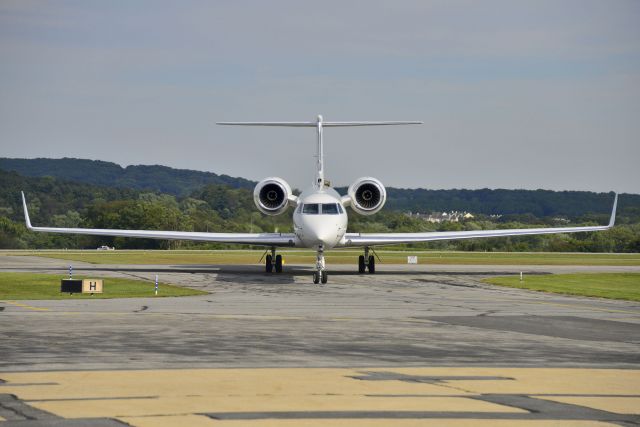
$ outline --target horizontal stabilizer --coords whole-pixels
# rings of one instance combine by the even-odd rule
[[[322,121],[322,127],[339,127],[362,126],[376,126],[399,125],[422,124],[424,123],[420,121],[361,121],[339,122],[328,122]],[[292,127],[317,127],[319,122],[217,122],[218,125],[256,126]]]

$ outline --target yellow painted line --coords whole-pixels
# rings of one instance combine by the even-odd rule
[[[36,311],[46,311],[50,310],[48,308],[40,307],[35,307],[13,301],[3,301],[5,300],[1,301],[0,302],[13,305],[18,307]]]
[[[7,420],[1,416],[0,417],[0,422],[5,421]]]
[[[555,396],[551,397],[541,396],[535,396],[538,398],[556,402],[565,403],[588,407],[605,411],[621,414],[640,414],[640,397],[617,397],[613,396],[609,397],[577,396]]]
[[[390,426],[399,427],[467,427],[471,426],[488,427],[557,427],[561,425],[565,427],[611,427],[616,425],[603,422],[589,421],[562,420],[560,425],[557,420],[544,420],[540,421],[528,420],[454,419],[350,419],[279,419],[257,420],[214,420],[204,416],[184,415],[174,416],[144,417],[119,417],[119,419],[135,427],[170,427],[181,425],[196,427],[319,427],[343,427],[347,425],[355,427],[386,427]]]
[[[528,413],[521,409],[475,399],[477,395],[486,393],[534,395],[538,398],[561,401],[621,413],[639,413],[640,397],[619,398],[614,395],[639,396],[640,370],[563,368],[396,367],[364,368],[169,369],[165,370],[76,371],[0,373],[3,380],[2,392],[11,393],[33,406],[66,418],[93,417],[118,418],[134,426],[192,425],[197,426],[322,426],[355,425],[412,427],[417,425],[444,426],[478,425],[485,426],[557,426],[557,420],[386,419],[305,419],[215,420],[199,415],[205,413],[341,411],[437,412]],[[388,372],[404,375],[451,378],[435,383],[389,380],[366,380],[367,372]],[[598,426],[608,424],[585,421],[566,422],[561,425]],[[456,380],[456,376],[480,378]],[[610,396],[593,398],[590,394]]]
[[[351,378],[371,369],[309,368],[261,368],[257,369],[179,369],[157,370],[87,371],[68,371],[5,373],[0,374],[0,378],[7,381],[2,388],[4,393],[13,393],[26,400],[61,399],[81,399],[89,395],[93,398],[164,396],[223,396],[287,395],[293,394],[306,395],[371,395],[376,394],[448,396],[452,394],[450,388],[425,383],[394,381],[364,381]],[[25,386],[12,387],[12,383],[24,384],[35,383],[53,383],[57,385]],[[448,370],[442,369],[439,375],[451,375]],[[455,393],[462,396],[469,393]]]
[[[213,427],[222,425],[220,421],[214,420],[206,416],[196,415],[167,415],[165,416],[131,417],[117,417],[122,421],[132,426],[139,427],[171,427],[178,426],[201,427]],[[246,422],[248,420],[243,420],[245,423],[241,425],[248,425]]]
[[[203,396],[188,397],[182,396],[168,396],[157,399],[113,400],[107,401],[93,401],[77,400],[65,401],[29,402],[31,406],[59,415],[66,418],[161,415],[179,413],[252,412],[364,411],[379,411],[402,412],[410,411],[506,413],[514,414],[527,414],[528,412],[518,408],[462,397],[410,397],[376,398],[358,395],[295,394],[268,395],[258,394]]]
[[[442,374],[439,368],[399,368],[387,369],[368,369],[372,371],[390,371],[410,375],[439,375],[500,376],[514,379],[512,380],[450,380],[445,383],[465,391],[476,394],[565,394],[569,395],[582,394],[587,395],[592,394],[601,395],[605,394],[618,395],[639,395],[640,370],[610,369],[552,368],[457,368],[450,374]]]

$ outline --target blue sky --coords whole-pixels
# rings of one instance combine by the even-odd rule
[[[375,176],[390,186],[436,188],[516,188],[640,192],[640,143],[640,1],[399,1],[395,2],[205,1],[1,1],[0,8],[0,146],[4,157],[79,157],[112,161],[122,164],[162,164],[258,179],[278,174],[297,187],[306,187],[313,178],[314,135],[309,129],[259,129],[215,127],[215,121],[310,120],[320,113],[328,120],[424,120],[423,127],[326,130],[326,175],[337,185],[347,185],[359,176]]]

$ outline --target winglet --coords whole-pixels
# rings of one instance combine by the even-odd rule
[[[34,229],[33,228],[29,217],[25,196],[23,191],[21,191],[23,206],[25,219],[26,227],[30,230]]]
[[[609,225],[608,223],[608,228],[614,227],[616,214],[618,198],[618,193],[615,193],[615,197],[611,215]]]

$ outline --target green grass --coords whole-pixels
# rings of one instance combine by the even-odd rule
[[[60,280],[65,277],[59,275],[24,273],[8,273],[2,272],[0,276],[0,300],[34,300],[57,299],[82,299],[117,298],[154,297],[155,284],[151,282],[118,278],[103,278],[103,294],[69,294],[60,292]],[[160,283],[158,297],[201,295],[207,292]],[[89,278],[81,276],[73,276],[78,279]]]
[[[510,287],[563,294],[618,299],[636,301],[640,301],[640,273],[584,273],[580,274],[525,275],[524,280],[520,281],[519,276],[508,276],[485,279],[484,283]]]
[[[420,264],[506,265],[584,265],[633,266],[640,265],[640,254],[567,253],[511,252],[469,252],[377,250],[384,264],[407,264],[407,255],[417,255]],[[261,250],[227,250],[217,251],[195,250],[157,250],[153,251],[135,250],[97,251],[95,250],[73,251],[1,251],[0,255],[31,255],[75,261],[79,261],[100,264],[258,264],[263,253]],[[327,251],[326,256],[328,264],[356,264],[360,249]],[[316,254],[310,250],[281,250],[287,264],[314,264]]]

